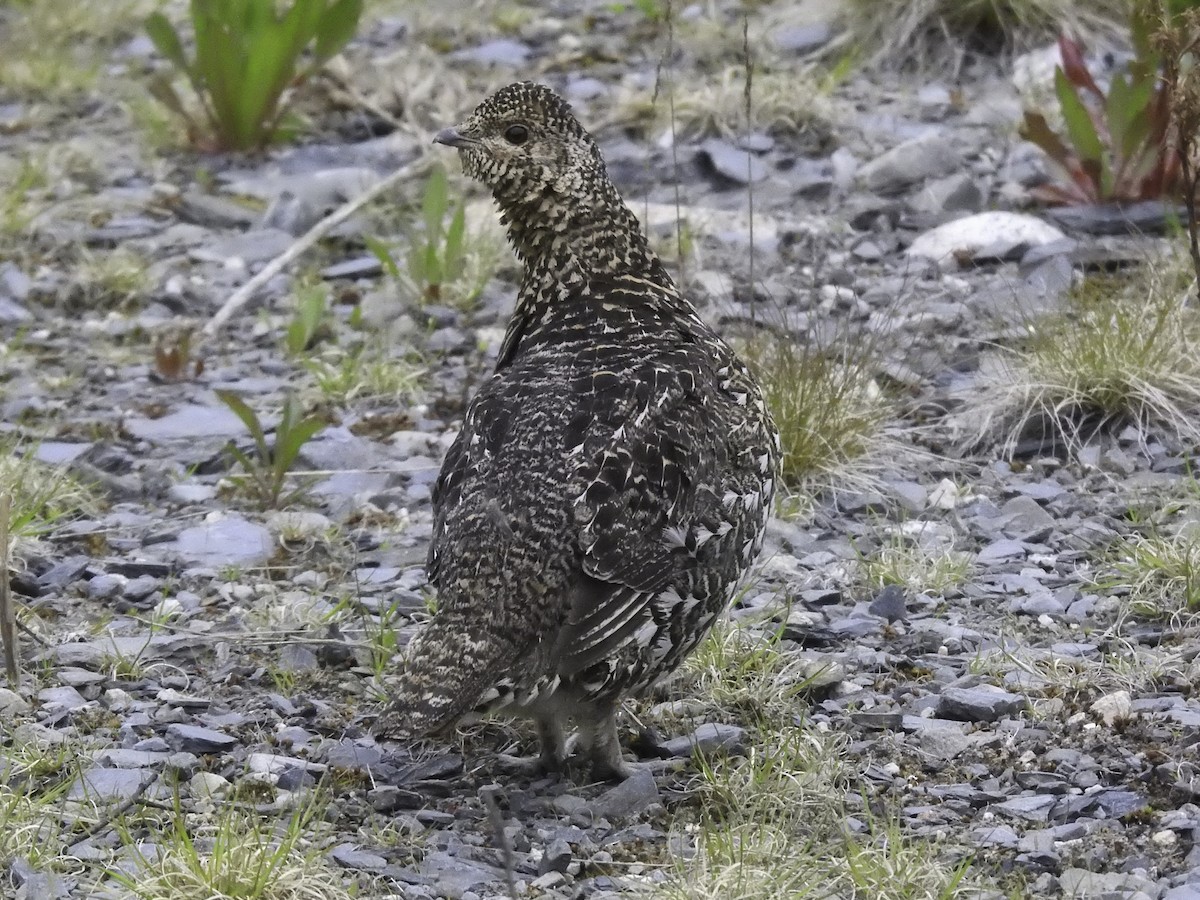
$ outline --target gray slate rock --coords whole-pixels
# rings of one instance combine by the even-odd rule
[[[988,686],[970,688],[948,687],[939,696],[935,714],[941,717],[958,721],[979,722],[994,722],[1007,715],[1012,715],[1025,707],[1027,701],[1024,696]]]
[[[897,193],[912,184],[927,178],[950,174],[962,165],[962,156],[943,132],[937,131],[907,140],[865,164],[858,170],[858,178],[867,189],[882,194]]]
[[[137,795],[146,785],[158,777],[155,772],[139,769],[126,769],[94,767],[87,770],[72,785],[67,795],[68,799],[96,802],[121,802]]]
[[[908,256],[948,265],[978,259],[1018,259],[1031,247],[1064,239],[1063,232],[1035,216],[1004,211],[986,211],[952,221],[925,232],[913,241],[906,252]]]
[[[199,439],[223,439],[248,433],[243,422],[227,407],[190,404],[182,406],[168,415],[158,418],[131,417],[124,422],[125,430],[137,438],[153,442]]]
[[[500,869],[444,851],[435,851],[426,855],[415,869],[417,874],[431,880],[437,892],[434,896],[462,898],[465,893],[483,885],[502,883],[505,876]]]
[[[928,213],[977,212],[982,208],[985,197],[976,179],[971,173],[961,172],[931,181],[912,200],[913,209]]]
[[[16,857],[9,862],[7,875],[16,889],[13,900],[56,900],[70,896],[72,884],[56,873],[39,871],[24,857]]]
[[[555,840],[546,847],[541,858],[538,863],[538,876],[551,872],[565,873],[573,858],[573,852],[571,846],[566,840],[560,838]]]
[[[704,141],[700,149],[701,156],[716,174],[728,181],[737,184],[756,183],[767,176],[767,168],[755,154],[738,148],[723,140],[714,137]]]
[[[173,548],[181,557],[193,564],[211,567],[234,566],[256,566],[264,564],[275,553],[275,543],[268,529],[237,516],[231,516],[212,522],[208,522],[180,531]]]
[[[631,776],[602,794],[589,804],[593,813],[597,818],[622,819],[636,815],[661,799],[657,783],[652,773],[644,769],[638,769]]]
[[[832,39],[834,31],[830,24],[822,22],[778,28],[771,35],[771,40],[777,50],[786,53],[805,54],[821,48]]]
[[[344,843],[336,846],[330,851],[329,855],[332,860],[343,867],[351,869],[373,871],[380,871],[388,866],[388,861],[382,856],[365,850],[352,843]]]
[[[1028,821],[1039,822],[1046,822],[1052,809],[1056,803],[1056,799],[1053,795],[1039,794],[1030,795],[1017,797],[992,806],[991,809],[1002,814]]]
[[[890,623],[903,619],[907,613],[907,591],[899,585],[891,584],[884,587],[878,592],[868,607],[869,612],[884,619]]]
[[[173,749],[198,754],[219,753],[230,749],[239,743],[236,738],[213,729],[181,723],[175,723],[168,726],[166,733],[167,741]]]
[[[1129,204],[1101,204],[1064,206],[1047,210],[1048,215],[1064,228],[1091,234],[1162,234],[1171,221],[1186,221],[1186,211],[1181,207],[1153,200]]]
[[[745,729],[739,726],[720,723],[706,723],[699,726],[691,735],[678,737],[662,743],[662,749],[677,757],[686,757],[698,752],[702,754],[724,753],[733,754],[742,752],[745,748]]]
[[[498,65],[518,67],[525,65],[532,54],[531,47],[521,42],[509,39],[495,39],[471,48],[456,51],[450,54],[451,60],[460,60],[488,66]]]

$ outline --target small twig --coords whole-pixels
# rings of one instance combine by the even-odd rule
[[[495,832],[497,841],[500,846],[509,895],[515,900],[517,896],[515,878],[515,860],[512,847],[504,828],[504,820],[496,800],[493,787],[488,786],[480,789],[480,795],[487,809],[489,822]]]
[[[361,208],[402,183],[419,177],[427,171],[430,155],[423,154],[417,160],[397,170],[372,187],[348,201],[316,224],[230,296],[223,306],[216,312],[201,331],[201,338],[212,338],[235,312],[247,303],[259,289],[288,265],[300,257],[334,228],[349,218]]]
[[[754,188],[751,176],[752,164],[752,153],[747,150],[747,180],[749,259],[750,308],[753,320],[755,308],[754,297],[755,252],[754,215]],[[753,83],[753,60],[751,52],[748,31],[748,15],[743,17],[742,48],[745,68],[744,101],[747,135],[753,133],[752,99]]]
[[[24,624],[17,620],[15,624],[18,630],[29,637],[44,648],[48,648],[50,644],[47,640]],[[6,584],[4,593],[8,593],[7,583],[7,579],[5,579]]]
[[[117,806],[111,809],[93,825],[88,828],[68,846],[68,852],[80,844],[90,839],[108,828],[115,820],[123,815],[132,807],[140,801],[145,793],[158,779],[157,773],[154,778],[147,779],[127,798]]]
[[[3,643],[5,667],[10,682],[15,688],[19,682],[20,673],[17,632],[17,621],[11,597],[8,566],[9,556],[9,529],[11,506],[11,496],[6,493],[0,496],[0,643]]]

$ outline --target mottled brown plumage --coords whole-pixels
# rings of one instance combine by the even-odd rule
[[[410,645],[403,685],[376,725],[380,733],[411,736],[444,729],[469,712],[502,709],[531,716],[540,724],[543,764],[556,767],[564,758],[563,723],[572,718],[598,778],[625,774],[614,722],[617,705],[678,667],[730,601],[740,578],[759,552],[777,477],[778,437],[756,383],[731,349],[706,325],[679,292],[611,183],[598,148],[562,99],[544,86],[519,82],[487,98],[462,125],[440,132],[436,141],[458,148],[465,173],[490,187],[525,275],[494,374],[473,400],[442,467],[433,497],[435,520],[427,574],[438,592],[437,613]]]

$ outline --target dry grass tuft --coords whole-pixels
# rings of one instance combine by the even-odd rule
[[[1189,282],[1175,262],[1168,265],[1153,265],[1133,277],[1108,277],[1089,280],[1071,294],[1063,311],[1024,320],[1022,339],[1016,348],[1001,350],[990,370],[981,373],[981,382],[968,394],[962,416],[969,446],[997,445],[1010,456],[1032,428],[1075,449],[1096,429],[1137,421],[1184,442],[1200,441],[1200,310],[1189,299]]]
[[[199,813],[188,814],[177,806],[168,826],[157,833],[153,852],[143,854],[137,841],[127,833],[123,836],[133,858],[132,872],[111,873],[134,897],[146,900],[194,900],[201,897],[224,897],[252,900],[346,900],[353,896],[343,884],[343,876],[326,863],[307,832],[313,824],[313,806],[297,811],[283,823],[258,814],[230,810],[219,813],[215,821]]]
[[[964,49],[1001,50],[1020,49],[1047,41],[1063,28],[1076,34],[1122,34],[1128,18],[1129,0],[1095,0],[1089,3],[1078,0],[851,0],[843,5],[847,35],[840,45],[860,49],[870,64],[891,68],[927,68],[931,60],[944,59],[950,52],[962,53]]]
[[[742,357],[762,383],[768,406],[780,430],[783,455],[782,467],[785,484],[801,492],[825,490],[861,490],[875,487],[877,473],[914,452],[887,428],[896,415],[893,403],[880,391],[872,375],[870,342],[854,344],[847,340],[835,353],[787,334],[763,331],[741,346]]]
[[[97,499],[94,493],[69,474],[65,468],[48,465],[37,461],[32,450],[18,448],[10,441],[0,440],[0,484],[7,485],[12,496],[11,533],[16,538],[35,536],[47,532],[60,520],[93,511],[97,508]]]
[[[872,588],[877,589],[890,585],[896,585],[918,594],[940,595],[963,584],[970,574],[972,564],[971,555],[945,546],[929,545],[895,530],[875,552],[862,558],[860,564],[862,579]]]
[[[676,86],[674,100],[674,129],[677,137],[721,136],[731,138],[744,134],[751,128],[817,148],[828,145],[832,134],[832,110],[815,79],[805,71],[787,70],[755,72],[752,83],[752,123],[746,123],[745,66],[729,66],[716,75],[694,84]],[[662,94],[656,99],[649,93],[638,92],[625,98],[619,106],[618,118],[637,121],[653,133],[662,133],[671,127],[671,103]]]

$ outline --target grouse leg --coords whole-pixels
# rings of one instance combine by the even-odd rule
[[[633,771],[632,767],[623,759],[618,734],[616,719],[617,703],[608,702],[596,704],[579,716],[579,751],[587,753],[590,760],[592,777],[597,780],[617,781],[629,777]]]
[[[523,775],[534,776],[563,771],[568,753],[564,732],[560,720],[552,715],[545,715],[536,717],[540,748],[538,756],[522,757],[501,754],[499,761],[501,767],[507,771]]]

